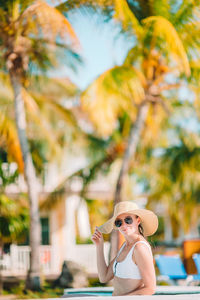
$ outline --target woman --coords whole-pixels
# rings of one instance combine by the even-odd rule
[[[152,253],[151,248],[149,244],[144,237],[154,234],[158,226],[158,218],[152,211],[144,209],[139,209],[135,203],[125,201],[117,204],[114,209],[113,217],[100,227],[97,227],[92,237],[92,241],[96,245],[97,257],[97,265],[99,278],[100,282],[105,283],[114,278],[114,287],[113,296],[130,295],[151,295],[155,293],[156,283],[156,279]],[[103,246],[104,242],[102,233],[110,233],[113,229],[118,230],[124,236],[125,240],[116,257],[110,262],[108,266],[106,265]]]

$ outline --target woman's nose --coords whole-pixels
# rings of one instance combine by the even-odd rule
[[[122,226],[121,224],[121,228],[127,227],[127,225],[123,220]]]

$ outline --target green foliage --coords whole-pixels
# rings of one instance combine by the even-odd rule
[[[59,298],[63,295],[64,291],[62,288],[57,288],[59,287],[53,288],[52,288],[51,284],[45,281],[41,290],[42,291],[37,291],[25,290],[25,282],[21,280],[19,284],[12,288],[4,291],[4,294],[9,295],[9,294],[16,295],[16,299],[30,299],[53,298]]]
[[[89,278],[89,287],[97,287],[102,286],[103,287],[108,285],[105,283],[101,283],[98,278]]]
[[[48,147],[48,143],[45,141],[33,139],[31,140],[29,140],[30,150],[32,155],[33,163],[34,164],[37,175],[39,175],[44,178],[45,172],[44,167],[46,162],[47,164],[48,160],[48,151],[49,151]]]
[[[89,135],[87,136],[88,140],[88,146],[89,146],[87,150],[88,150],[87,153],[91,160],[96,162],[104,157],[105,157],[106,151],[109,146],[111,142],[111,139],[109,139],[105,140],[93,135]]]
[[[78,236],[76,236],[76,244],[93,244],[93,243],[90,238],[86,239],[82,238]]]
[[[6,162],[0,159],[0,188],[1,190],[11,183],[15,183],[19,175],[17,168],[14,170],[10,163],[7,162],[7,156],[6,158]],[[3,150],[2,148],[2,152],[5,153],[7,152],[3,151]]]
[[[193,167],[195,165],[191,162],[195,159],[196,171],[200,171],[200,166],[198,162],[198,158],[200,154],[200,149],[199,147],[195,147],[191,148],[186,145],[184,141],[183,139],[180,144],[176,146],[172,146],[172,147],[166,149],[165,153],[163,155],[163,163],[166,164],[166,161],[169,166],[169,173],[171,177],[171,180],[175,182],[179,179],[186,166],[190,166],[190,168],[192,163]]]
[[[26,208],[19,207],[20,205],[17,201],[9,198],[4,195],[0,195],[0,204],[3,209],[2,210],[0,216],[0,240],[8,243],[15,242],[19,241],[24,238],[26,232],[28,228],[29,220],[28,209]],[[7,213],[9,214],[3,214],[2,211],[10,211]],[[13,210],[11,214],[10,210]]]
[[[160,240],[161,242],[164,238],[164,221],[163,217],[158,216],[158,228],[155,234],[147,239],[149,240],[149,241],[153,247],[156,246],[157,242],[158,244]]]
[[[182,228],[185,233],[194,226],[197,222],[200,211],[199,202],[200,187],[199,166],[199,139],[198,135],[189,133],[186,130],[183,137],[183,132],[181,131],[179,139],[175,145],[171,145],[168,147],[160,149],[160,154],[156,154],[156,152],[152,152],[152,156],[148,158],[148,165],[146,160],[144,163],[143,175],[148,178],[149,184],[148,190],[147,190],[149,202],[148,203],[148,207],[153,209],[155,203],[161,203],[165,207],[166,213],[171,217],[172,227],[174,237],[177,237],[180,228]]]
[[[17,170],[13,171],[11,169],[11,165],[8,163],[2,163],[0,160],[0,241],[4,243],[7,242],[15,242],[23,239],[28,228],[29,224],[29,216],[27,200],[23,195],[18,195],[18,198],[12,198],[8,196],[5,192],[5,188],[11,183],[15,183],[18,177],[18,173]]]

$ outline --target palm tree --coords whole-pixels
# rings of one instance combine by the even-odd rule
[[[153,123],[156,118],[161,118],[154,113],[161,110],[153,108],[159,106],[165,111],[169,113],[170,103],[170,95],[169,90],[181,87],[185,80],[186,84],[191,72],[190,67],[190,63],[194,58],[199,57],[199,38],[196,38],[199,22],[197,18],[198,12],[198,6],[196,1],[189,2],[183,1],[180,5],[179,1],[144,1],[137,0],[133,1],[118,0],[112,1],[93,1],[93,5],[90,1],[82,0],[84,1],[68,1],[64,4],[60,5],[58,9],[67,9],[85,6],[99,6],[106,12],[121,24],[123,31],[136,39],[132,48],[128,53],[123,65],[114,67],[98,77],[86,90],[82,96],[82,104],[84,108],[88,113],[97,131],[107,137],[110,134],[116,125],[117,119],[124,109],[128,112],[132,121],[127,142],[125,151],[123,156],[121,169],[118,178],[114,198],[114,205],[121,200],[122,190],[124,179],[129,170],[130,162],[134,157],[143,130],[148,127],[148,122]],[[114,248],[114,254],[111,253],[111,257],[115,255],[116,251],[116,245]]]
[[[27,184],[30,209],[30,245],[31,249],[30,268],[26,283],[26,287],[32,289],[40,289],[40,267],[39,256],[40,234],[40,227],[38,205],[38,186],[34,168],[29,148],[27,136],[27,127],[24,103],[28,97],[26,89],[27,83],[27,74],[30,69],[31,64],[35,70],[38,66],[42,70],[46,70],[50,67],[56,65],[55,53],[57,49],[64,49],[72,58],[77,56],[73,49],[78,45],[76,36],[70,24],[65,17],[54,8],[42,1],[32,1],[13,0],[11,1],[0,1],[0,47],[1,51],[0,64],[3,70],[9,74],[10,80],[14,94],[15,116],[18,137],[23,158],[24,168],[24,172]],[[70,65],[71,61],[65,62]],[[60,50],[59,54],[63,53]]]
[[[186,130],[179,133],[179,141],[174,145],[170,145],[166,148],[162,148],[162,153],[158,156],[154,155],[145,167],[143,171],[149,182],[148,197],[149,199],[148,206],[152,207],[158,202],[163,204],[171,220],[172,230],[172,234],[174,238],[178,237],[181,228],[184,234],[186,234],[197,225],[200,210],[199,201],[199,195],[200,191],[199,186],[200,179],[199,174],[199,158],[200,150],[198,145],[199,143],[199,139],[198,135],[194,133],[192,134]]]
[[[61,148],[66,135],[72,135],[75,137],[81,133],[74,115],[73,114],[72,109],[67,109],[65,106],[69,100],[71,102],[78,95],[79,91],[75,85],[67,78],[51,78],[41,74],[36,76],[31,75],[31,81],[28,87],[23,92],[27,117],[27,134],[29,140],[46,140],[50,151],[48,151],[48,158],[62,155],[61,154]],[[13,103],[13,92],[8,75],[0,72],[0,92],[1,106],[0,121],[1,147],[5,148],[8,153],[10,158],[18,163],[19,171],[23,172],[23,161],[14,120],[13,119],[14,112]],[[65,126],[59,126],[60,123]]]

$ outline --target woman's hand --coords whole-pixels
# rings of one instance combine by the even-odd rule
[[[93,234],[91,239],[92,241],[96,246],[103,245],[104,241],[102,233],[98,230],[98,227],[96,227],[95,230],[94,234]]]

